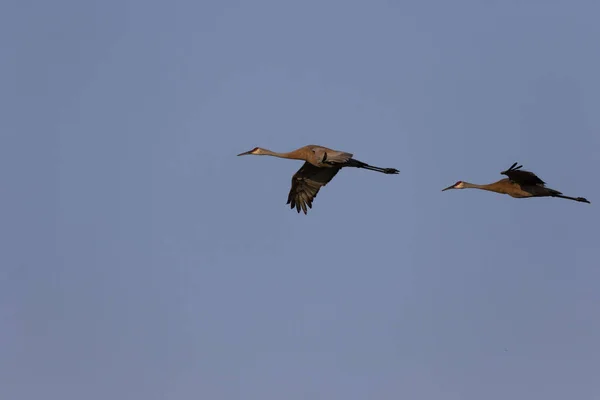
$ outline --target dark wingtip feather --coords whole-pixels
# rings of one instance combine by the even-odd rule
[[[522,168],[522,165],[518,165],[518,162],[514,162],[507,170],[501,172],[502,175],[508,175],[509,172],[518,170],[518,169]]]

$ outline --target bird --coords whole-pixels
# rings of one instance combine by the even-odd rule
[[[238,154],[238,156],[251,155],[263,155],[289,159],[305,161],[301,168],[293,175],[287,202],[291,209],[295,208],[299,214],[301,210],[306,215],[320,189],[329,183],[342,168],[347,167],[361,168],[386,174],[397,174],[401,171],[394,168],[382,168],[373,166],[352,158],[354,154],[316,145],[308,145],[286,153],[279,153],[260,147],[256,147],[249,151]]]
[[[520,169],[523,167],[516,162],[511,167],[506,170],[499,173],[508,177],[494,183],[482,185],[459,181],[441,191],[452,189],[465,189],[469,188],[480,189],[508,195],[514,198],[551,197],[556,197],[591,204],[586,198],[565,196],[560,192],[545,186],[545,182],[532,172]]]

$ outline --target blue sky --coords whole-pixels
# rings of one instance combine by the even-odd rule
[[[0,211],[0,397],[13,400],[75,399],[345,399],[598,399],[600,352],[598,210],[600,195],[597,180],[600,158],[599,3],[591,1],[274,1],[8,1],[0,5],[0,177],[2,197]],[[357,169],[345,169],[320,193],[307,217],[285,206],[291,178],[301,162],[234,155],[258,146],[284,152],[312,143],[354,153],[357,160],[402,170],[395,177]],[[494,181],[516,160],[566,195],[587,197],[591,205],[556,199],[518,199],[477,191],[439,191],[460,179],[480,184]]]

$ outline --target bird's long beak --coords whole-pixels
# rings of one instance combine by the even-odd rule
[[[449,190],[450,189],[454,189],[454,185],[452,185],[442,190],[443,191]]]
[[[252,153],[252,150],[249,151],[245,152],[244,152],[237,155],[238,156],[248,155]]]

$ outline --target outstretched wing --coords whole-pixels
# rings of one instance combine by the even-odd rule
[[[538,176],[533,173],[529,171],[521,170],[522,165],[517,166],[518,163],[514,163],[510,168],[500,173],[505,175],[512,181],[520,185],[545,185],[545,182],[541,180]]]
[[[292,184],[287,203],[293,210],[294,206],[299,214],[301,209],[307,215],[307,207],[312,209],[312,203],[321,187],[325,186],[336,175],[340,169],[335,167],[321,168],[315,166],[305,161],[305,164],[296,172],[292,178]]]

